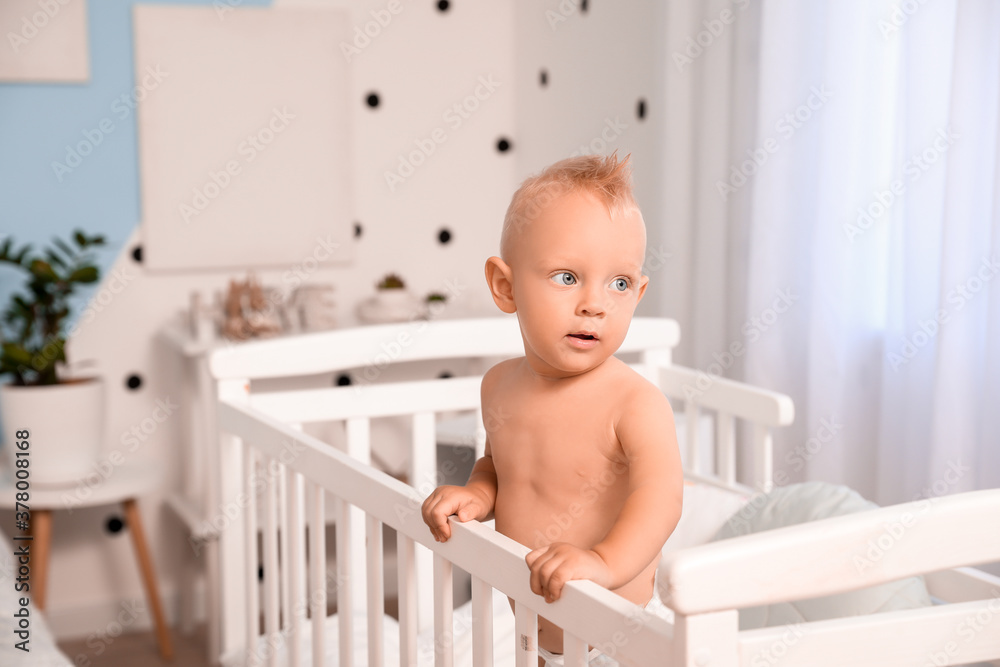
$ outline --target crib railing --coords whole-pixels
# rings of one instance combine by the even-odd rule
[[[701,371],[674,365],[654,366],[654,381],[668,397],[682,403],[686,440],[680,445],[684,448],[686,472],[716,477],[728,486],[737,484],[737,448],[736,444],[737,420],[744,420],[751,426],[752,440],[750,448],[753,464],[742,483],[756,491],[766,492],[773,488],[773,450],[772,429],[791,424],[794,419],[794,405],[791,399],[786,395],[719,377],[712,377]],[[715,415],[714,447],[715,465],[710,471],[700,459],[699,420],[705,410],[713,411]]]
[[[681,637],[680,626],[688,619],[712,619],[733,609],[832,595],[919,575],[946,573],[951,582],[948,604],[798,624],[790,637],[788,626],[762,628],[730,636],[730,645],[716,643],[723,652],[739,656],[739,665],[755,665],[782,648],[783,665],[851,665],[857,667],[895,665],[953,665],[1000,659],[1000,578],[959,567],[1000,561],[1000,488],[921,500],[744,536],[669,553],[665,556],[664,597],[676,612],[675,637]]]
[[[230,470],[225,488],[243,501],[242,521],[233,521],[224,532],[230,540],[238,533],[246,561],[225,564],[242,570],[243,590],[229,593],[245,600],[237,608],[246,609],[237,649],[225,657],[231,664],[276,665],[285,656],[289,665],[302,665],[300,647],[309,615],[313,665],[323,665],[327,582],[323,506],[326,493],[337,497],[336,538],[336,595],[339,629],[339,665],[354,665],[354,586],[360,578],[366,589],[367,664],[383,665],[382,524],[390,526],[397,533],[400,665],[415,664],[418,624],[417,549],[433,551],[433,603],[435,666],[452,665],[450,635],[452,624],[451,568],[458,566],[473,575],[473,654],[476,667],[492,666],[492,588],[498,589],[515,600],[516,655],[518,667],[536,667],[538,612],[559,626],[574,629],[565,638],[566,665],[586,665],[587,645],[612,647],[621,664],[648,665],[648,656],[670,654],[672,633],[669,624],[590,582],[572,582],[559,602],[549,605],[530,591],[525,547],[479,523],[453,524],[453,537],[446,544],[435,543],[421,517],[420,507],[424,494],[268,414],[261,407],[284,412],[294,422],[318,417],[316,401],[275,395],[256,399],[260,405],[251,406],[247,399],[221,400],[218,419],[233,461],[242,461],[240,471]],[[413,413],[414,428],[432,436],[434,411],[474,407],[479,392],[468,392],[469,378],[433,382],[434,400]],[[366,419],[393,411],[389,402],[360,400],[355,405],[327,404],[323,419],[345,418],[356,441],[364,438]],[[353,541],[354,509],[360,513],[365,532],[366,573],[360,575]],[[257,532],[262,532],[264,580],[263,599],[257,598]],[[263,495],[264,526],[258,526],[254,503],[258,491]],[[423,393],[411,385],[407,403],[421,403]],[[308,568],[300,566],[308,543]],[[258,631],[260,609],[264,618],[264,632]],[[385,386],[388,393],[403,385]]]

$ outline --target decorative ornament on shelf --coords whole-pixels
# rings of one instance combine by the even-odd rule
[[[14,293],[2,314],[0,375],[11,375],[14,381],[0,388],[0,412],[7,437],[5,445],[9,465],[14,466],[17,458],[30,455],[32,483],[53,486],[73,484],[91,472],[100,455],[104,434],[104,383],[100,376],[67,378],[63,368],[67,363],[65,325],[70,314],[69,301],[76,285],[98,282],[100,273],[88,250],[104,244],[104,236],[89,236],[77,229],[70,238],[77,248],[56,237],[43,256],[32,256],[30,243],[15,252],[9,236],[0,248],[0,261],[27,272],[26,294]]]
[[[274,336],[281,333],[282,329],[279,312],[275,303],[266,299],[260,286],[251,271],[245,283],[231,280],[224,304],[224,317],[222,327],[222,334],[229,340],[245,340],[257,337],[264,338]]]
[[[333,296],[334,288],[333,284],[310,284],[297,287],[286,304],[285,313],[290,329],[307,332],[328,330],[336,327],[335,302]]]

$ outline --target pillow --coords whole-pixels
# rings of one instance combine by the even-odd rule
[[[686,548],[705,544],[711,541],[716,533],[734,513],[745,505],[750,496],[709,484],[684,480],[682,515],[677,525],[665,544],[661,552]]]
[[[714,541],[877,508],[876,504],[867,500],[848,487],[821,482],[809,482],[779,487],[767,494],[758,494],[730,518],[715,535]],[[916,576],[875,586],[820,598],[801,600],[739,610],[739,625],[741,630],[906,609],[928,606],[932,603],[922,577]]]

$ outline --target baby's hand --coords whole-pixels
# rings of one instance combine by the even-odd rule
[[[530,579],[531,590],[536,594],[544,596],[546,602],[552,602],[559,599],[566,582],[577,579],[589,579],[602,586],[607,586],[611,578],[610,570],[600,555],[591,550],[586,550],[567,543],[557,542],[528,553],[525,558],[531,572]]]
[[[492,510],[482,493],[463,486],[446,486],[437,487],[425,500],[422,506],[422,517],[429,528],[436,541],[443,542],[447,541],[451,535],[451,530],[448,521],[449,516],[456,514],[460,523],[473,519],[481,520],[487,517]]]

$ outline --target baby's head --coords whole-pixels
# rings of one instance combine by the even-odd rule
[[[518,236],[557,199],[570,192],[587,192],[595,196],[607,209],[612,219],[621,220],[633,212],[642,224],[642,215],[632,193],[630,155],[619,161],[616,152],[609,156],[591,155],[568,158],[553,164],[540,173],[525,180],[514,194],[506,212],[501,236],[500,256],[509,263],[517,246]],[[644,222],[641,226],[643,248],[645,243],[645,229]]]
[[[645,248],[645,227],[632,193],[628,158],[619,162],[616,155],[575,157],[558,162],[520,185],[508,209],[501,238],[501,256],[487,259],[486,276],[495,302],[505,313],[517,312],[529,362],[539,373],[560,377],[579,374],[598,366],[618,349],[627,331],[634,310],[649,280],[641,272]]]

